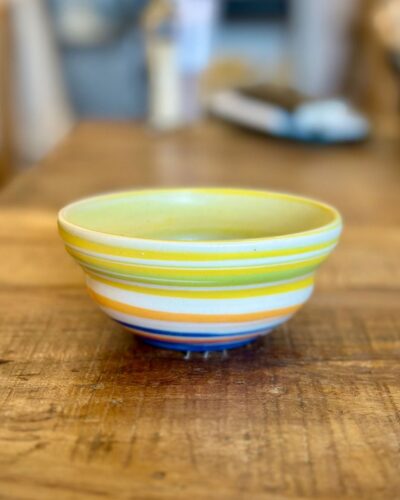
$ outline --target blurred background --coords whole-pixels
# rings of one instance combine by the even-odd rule
[[[77,123],[83,120],[125,120],[141,122],[160,133],[195,124],[210,115],[270,134],[308,143],[311,148],[314,144],[367,140],[372,135],[389,133],[397,126],[399,81],[397,72],[400,50],[400,2],[395,0],[187,0],[3,0],[0,4],[0,113],[1,169],[3,182],[14,172],[31,167],[53,149]]]

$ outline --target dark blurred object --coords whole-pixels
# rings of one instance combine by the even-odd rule
[[[140,18],[143,7],[147,4],[147,0],[51,0],[50,4],[57,35],[61,50],[63,68],[73,106],[78,116],[84,118],[110,118],[135,119],[144,117],[147,110],[147,85],[143,37],[140,31]]]
[[[231,90],[222,91],[211,97],[209,106],[212,113],[231,122],[278,137],[310,143],[327,144],[345,143],[359,141],[365,139],[369,133],[369,122],[347,102],[342,99],[327,99],[323,100],[311,99],[294,90],[275,87],[268,84],[259,84]]]
[[[71,100],[77,116],[81,118],[118,119],[139,119],[144,117],[147,111],[147,81],[145,63],[143,39],[137,30],[133,29],[126,32],[110,43],[95,47],[79,49],[66,47],[61,50],[62,62]]]
[[[12,174],[14,163],[14,146],[12,96],[12,90],[13,86],[12,79],[13,72],[12,67],[12,55],[11,32],[9,5],[5,0],[0,3],[0,183],[2,183]]]
[[[141,10],[147,2],[147,0],[51,0],[50,5],[54,15],[56,31],[61,42],[64,46],[73,47],[94,47],[104,43],[108,43],[114,38],[120,35],[138,21]]]
[[[238,21],[239,20],[256,20],[269,19],[273,17],[283,17],[287,15],[288,11],[288,0],[227,0],[224,7],[224,14],[225,19]]]

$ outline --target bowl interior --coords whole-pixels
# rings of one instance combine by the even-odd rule
[[[171,190],[146,190],[107,195],[90,198],[71,204],[62,211],[62,218],[67,222],[82,228],[111,235],[139,238],[175,241],[193,241],[234,240],[282,236],[316,229],[334,222],[338,216],[335,210],[321,203],[297,196],[249,190],[219,189],[173,189]]]

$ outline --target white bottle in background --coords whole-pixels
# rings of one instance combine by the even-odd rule
[[[176,8],[177,42],[177,53],[179,70],[181,77],[181,93],[183,116],[184,122],[192,122],[199,118],[201,112],[200,101],[200,77],[202,73],[206,68],[210,59],[212,40],[220,3],[219,0],[172,0],[175,4]]]
[[[175,128],[194,121],[199,117],[200,111],[199,78],[208,63],[210,55],[212,34],[219,2],[215,0],[153,0],[148,9],[145,18],[150,86],[150,122],[156,129],[166,129]]]
[[[177,49],[175,19],[175,12],[170,0],[151,0],[144,17],[144,23],[146,35],[146,47],[149,76],[149,122],[152,127],[158,130],[164,130],[176,128],[181,124],[182,118],[180,95],[180,83],[177,58]]]

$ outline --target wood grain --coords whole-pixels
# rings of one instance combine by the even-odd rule
[[[81,124],[61,147],[36,168],[14,180],[0,196],[0,497],[10,499],[181,499],[398,498],[400,494],[400,218],[399,193],[400,170],[398,141],[388,139],[353,147],[312,149],[274,141],[213,123],[161,137],[133,124]],[[311,301],[291,322],[256,344],[230,353],[226,359],[215,353],[207,360],[196,354],[187,362],[181,354],[145,347],[102,315],[86,296],[81,272],[64,251],[55,229],[55,211],[66,202],[94,192],[152,185],[231,185],[285,190],[315,196],[339,206],[347,224],[341,245],[319,273],[317,289]]]

